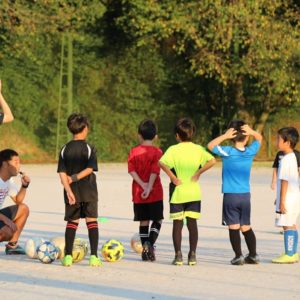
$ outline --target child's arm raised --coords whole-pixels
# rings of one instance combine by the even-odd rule
[[[245,135],[252,135],[256,141],[257,140],[260,144],[262,141],[262,135],[258,132],[254,130],[248,125],[246,124],[247,125],[243,125],[241,128],[244,132]]]
[[[168,166],[163,163],[160,161],[159,160],[159,165],[162,170],[167,174],[172,182],[177,186],[181,184],[182,183],[180,179],[178,179]]]
[[[210,142],[209,142],[207,146],[210,151],[216,146],[220,145],[223,141],[230,139],[232,139],[236,134],[236,130],[232,128],[229,128],[224,134],[214,139]]]

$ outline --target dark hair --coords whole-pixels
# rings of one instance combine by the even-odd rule
[[[2,167],[3,162],[8,161],[9,161],[15,156],[19,156],[17,152],[11,149],[5,149],[1,151],[0,152],[0,167]]]
[[[179,134],[178,135],[181,141],[191,141],[194,134],[196,130],[196,127],[193,121],[189,118],[182,118],[180,119],[179,119],[174,128],[175,134]]]
[[[278,130],[278,134],[284,141],[285,142],[290,142],[290,145],[292,149],[294,149],[299,140],[299,134],[296,128],[292,127],[285,127]]]
[[[233,138],[232,139],[233,142],[241,142],[245,140],[247,136],[245,135],[243,129],[242,131],[241,127],[247,124],[242,120],[234,120],[230,122],[228,126],[228,129],[232,128],[236,130],[237,132],[236,136]]]
[[[155,137],[157,133],[157,126],[155,122],[153,120],[149,119],[145,119],[139,124],[138,128],[138,132],[142,137],[145,140],[153,140]]]
[[[85,127],[89,127],[89,123],[87,117],[79,113],[72,113],[68,118],[67,122],[67,126],[69,130],[72,134],[76,134],[81,133],[84,129]]]

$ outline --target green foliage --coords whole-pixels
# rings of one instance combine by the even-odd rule
[[[129,150],[137,141],[137,125],[143,118],[153,118],[159,122],[160,145],[164,148],[174,142],[173,125],[179,117],[189,116],[194,119],[198,129],[196,139],[199,143],[204,143],[213,136],[220,134],[232,118],[243,118],[262,129],[268,120],[277,120],[279,110],[296,111],[299,105],[300,80],[299,5],[297,1],[287,0],[232,1],[217,0],[193,1],[171,0],[162,1],[150,0],[70,0],[66,1],[48,0],[3,0],[0,4],[0,76],[3,81],[3,93],[15,115],[37,138],[39,145],[54,157],[56,140],[61,42],[62,34],[67,33],[73,37],[74,66],[73,77],[74,110],[86,113],[91,121],[89,141],[97,147],[100,159],[107,161],[124,161]]]
[[[189,66],[195,77],[201,77],[214,80],[216,85],[221,84],[222,88],[218,97],[220,102],[224,99],[227,110],[232,110],[229,114],[229,119],[239,115],[247,118],[254,123],[259,123],[261,117],[259,113],[274,110],[283,105],[288,106],[299,101],[299,81],[295,74],[299,65],[300,54],[299,31],[299,17],[298,10],[293,1],[272,1],[268,0],[252,1],[179,1],[173,0],[160,2],[151,0],[145,1],[138,0],[132,1],[123,0],[112,6],[122,5],[122,13],[117,18],[116,23],[129,35],[136,39],[137,45],[150,45],[160,47],[165,43],[180,57],[188,61]],[[247,111],[249,116],[243,115]]]

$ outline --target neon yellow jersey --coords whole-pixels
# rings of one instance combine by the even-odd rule
[[[183,203],[202,200],[202,193],[198,182],[193,182],[191,178],[199,168],[203,167],[209,160],[213,159],[213,156],[201,146],[193,143],[194,142],[181,142],[177,144],[169,147],[165,153],[161,158],[160,161],[171,169],[176,174],[177,178],[181,180],[182,184],[177,186],[172,194],[170,202],[173,203]]]

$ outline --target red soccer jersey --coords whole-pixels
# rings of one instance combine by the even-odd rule
[[[153,185],[153,188],[148,197],[149,198],[144,199],[140,196],[143,192],[143,189],[134,179],[132,185],[132,201],[135,203],[149,203],[158,201],[163,200],[163,190],[161,182],[159,175],[160,174],[160,170],[158,162],[162,155],[162,151],[158,148],[153,146],[148,146],[140,145],[131,149],[128,159],[128,172],[136,172],[143,182],[149,182],[150,177],[151,173],[155,173],[158,175]]]

